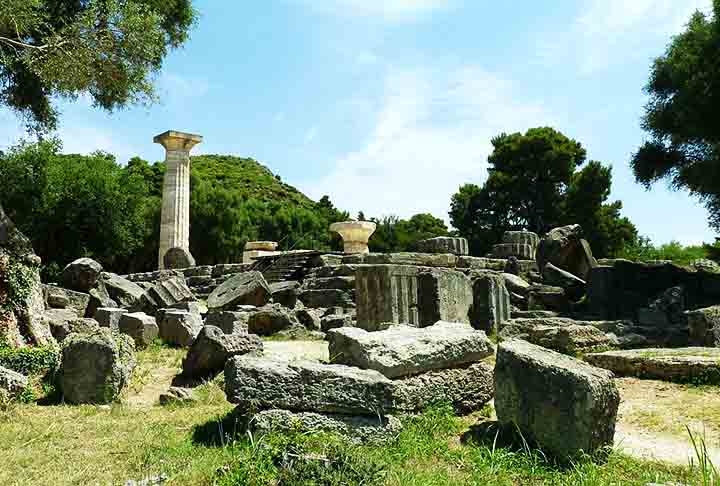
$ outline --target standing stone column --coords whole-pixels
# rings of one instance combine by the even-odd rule
[[[186,251],[190,257],[189,247],[190,159],[190,150],[202,140],[202,136],[174,131],[168,131],[154,137],[153,141],[162,145],[166,150],[166,160],[167,169],[164,177],[162,203],[159,251],[159,269],[165,268],[164,257],[168,250],[178,248]]]

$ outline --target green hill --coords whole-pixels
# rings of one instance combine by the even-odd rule
[[[196,179],[217,188],[234,191],[244,199],[254,199],[265,202],[280,202],[312,210],[316,209],[317,204],[294,187],[284,183],[266,167],[252,158],[243,158],[227,155],[203,155],[191,157],[191,174]]]

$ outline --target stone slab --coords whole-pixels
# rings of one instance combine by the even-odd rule
[[[403,325],[392,326],[386,330],[375,332],[369,332],[362,329],[349,327],[331,330],[328,335],[330,357],[333,363],[359,367],[378,371],[388,378],[394,378],[419,374],[432,370],[456,367],[479,361],[493,354],[494,347],[483,331],[478,331],[465,324],[457,323],[439,322],[434,325],[421,329]]]
[[[585,359],[590,363],[596,366],[607,369],[620,376],[631,376],[643,379],[652,379],[684,383],[713,384],[720,384],[720,348],[691,347],[670,349],[662,348],[656,348],[614,351],[586,355]]]

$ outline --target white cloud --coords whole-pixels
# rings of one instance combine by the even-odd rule
[[[712,0],[584,0],[580,5],[580,10],[568,29],[562,32],[554,32],[541,39],[538,44],[538,54],[545,64],[554,64],[572,62],[578,66],[581,73],[587,75],[606,69],[613,64],[634,61],[642,51],[642,47],[650,45],[655,46],[659,40],[669,40],[670,36],[681,31],[694,11],[699,10],[708,13],[712,13]]]
[[[539,125],[549,124],[553,121],[542,105],[517,102],[509,82],[476,66],[467,66],[449,70],[390,70],[386,76],[384,96],[368,141],[359,150],[346,154],[337,160],[327,175],[304,187],[315,199],[327,193],[337,206],[354,214],[361,210],[368,216],[381,216],[391,214],[407,217],[415,213],[428,212],[447,220],[451,196],[463,183],[484,181],[486,174],[486,160],[491,149],[490,138],[504,131],[516,131]]]
[[[301,2],[319,11],[341,15],[348,15],[379,18],[388,21],[399,21],[406,20],[450,6],[452,0],[298,0]]]

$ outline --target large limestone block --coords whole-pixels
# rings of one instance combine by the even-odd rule
[[[150,314],[156,314],[158,310],[172,307],[178,303],[196,301],[196,297],[186,284],[185,279],[180,276],[174,276],[157,282],[144,293],[140,301],[144,311]]]
[[[300,283],[296,281],[283,281],[279,282],[275,282],[269,285],[271,292],[273,302],[290,309],[294,309],[298,300],[298,294],[300,286]]]
[[[191,255],[190,251],[184,248],[175,247],[169,249],[165,254],[163,258],[163,264],[165,269],[185,269],[196,266],[195,258]]]
[[[435,237],[418,241],[416,246],[419,251],[425,253],[442,254],[465,255],[469,255],[469,247],[467,239],[458,237]]]
[[[392,406],[393,383],[377,371],[361,369],[342,365],[328,364],[306,361],[281,361],[276,359],[239,356],[229,359],[225,368],[226,395],[229,401],[248,408],[271,409],[276,408],[288,410],[381,416]]]
[[[612,446],[620,397],[611,373],[570,357],[546,349],[521,340],[510,340],[499,345],[495,370],[495,409],[500,422],[513,427],[517,426],[527,439],[536,441],[543,451],[563,459],[577,456],[582,452],[590,454],[603,447]]]
[[[100,278],[103,268],[101,264],[94,260],[89,258],[81,258],[72,262],[65,267],[61,276],[61,282],[65,288],[76,291],[86,293],[95,286]]]
[[[203,322],[202,317],[198,314],[180,310],[166,310],[163,314],[162,318],[159,322],[159,335],[162,340],[169,344],[181,347],[190,347],[203,327]]]
[[[72,309],[78,317],[85,317],[90,298],[89,294],[66,289],[52,285],[43,285],[43,289],[46,307],[60,309]]]
[[[506,258],[515,257],[521,260],[532,260],[535,256],[535,248],[527,244],[509,243],[493,244],[491,255],[492,258]]]
[[[471,276],[473,283],[473,303],[470,315],[473,327],[489,333],[497,333],[506,321],[510,319],[511,308],[510,295],[505,285],[505,277],[501,274],[488,271],[473,272]]]
[[[48,318],[48,312],[46,312],[46,318],[50,325],[50,328],[53,336],[58,343],[62,343],[68,336],[74,333],[86,333],[91,332],[99,328],[99,324],[95,319],[89,318],[81,318],[73,317],[69,319],[59,318]]]
[[[543,280],[547,285],[560,287],[564,289],[567,296],[573,301],[578,301],[586,294],[586,282],[571,273],[557,267],[551,263],[547,263],[543,270]]]
[[[226,334],[219,328],[212,326],[205,326],[201,330],[188,352],[182,364],[182,376],[189,379],[198,379],[211,378],[221,372],[230,357],[248,354],[256,355],[262,353],[263,344],[258,336],[250,334]]]
[[[369,265],[357,267],[356,279],[357,326],[370,331],[379,330],[385,323],[403,323],[419,326],[417,276],[419,272],[419,267],[404,265]]]
[[[652,348],[631,350],[613,351],[586,355],[585,359],[590,363],[596,366],[607,369],[620,376],[631,376],[643,379],[651,379],[685,383],[698,383],[720,385],[720,349],[716,348],[690,347],[669,349],[661,348]]]
[[[251,313],[247,312],[221,311],[210,311],[206,317],[204,324],[207,326],[213,326],[221,329],[226,334],[248,334],[248,323]]]
[[[347,308],[356,306],[351,292],[346,290],[331,288],[329,289],[303,289],[299,294],[299,299],[304,306],[311,308],[319,308],[342,307]]]
[[[437,322],[442,321],[466,323],[470,322],[469,314],[473,304],[473,288],[471,280],[464,274],[457,271],[442,269],[424,269],[419,272],[417,277],[419,326],[424,327],[431,326]]]
[[[159,333],[159,328],[154,317],[141,312],[129,313],[122,315],[118,323],[118,329],[120,333],[128,335],[133,339],[135,346],[139,349],[149,346]]]
[[[254,414],[249,422],[251,430],[257,434],[273,432],[294,433],[330,433],[340,435],[357,444],[381,444],[393,440],[402,431],[402,424],[400,420],[390,415],[384,417],[362,416],[309,412],[292,412],[287,410],[271,409]]]
[[[0,392],[6,393],[8,397],[13,398],[21,394],[29,386],[29,381],[27,377],[12,370],[0,366]]]
[[[127,310],[119,308],[106,308],[98,308],[95,314],[95,319],[101,327],[104,327],[119,332],[119,321],[122,316],[127,313]]]
[[[527,296],[530,290],[531,286],[528,282],[519,276],[509,273],[503,273],[502,276],[505,282],[505,286],[509,291],[523,296]]]
[[[467,414],[481,410],[494,397],[493,368],[488,363],[474,363],[465,367],[436,370],[405,378],[393,380],[394,409],[404,412],[420,412],[439,403],[450,403],[455,411],[460,414]]]
[[[533,247],[533,250],[536,249],[540,241],[539,237],[536,233],[528,231],[506,231],[503,235],[502,239],[502,243],[509,244],[525,244]]]
[[[233,275],[214,290],[207,299],[208,308],[211,310],[232,310],[241,305],[250,305],[261,307],[270,301],[271,295],[271,291],[269,286],[260,272],[252,271]]]
[[[543,285],[532,285],[528,297],[528,310],[545,310],[561,312],[566,312],[570,306],[570,302],[563,288]]]
[[[523,318],[510,320],[500,333],[500,337],[507,339],[515,338],[522,339],[537,345],[568,355],[575,355],[579,353],[606,348],[614,344],[613,340],[602,330],[586,322],[563,318]]]
[[[248,322],[248,332],[262,336],[269,336],[281,331],[301,326],[293,311],[286,309],[279,305],[275,305],[263,307],[251,313]]]
[[[86,334],[78,333],[70,335],[63,345],[59,384],[66,402],[74,404],[95,403],[100,404],[109,403],[117,399],[124,387],[128,384],[136,363],[133,341],[127,336],[112,333],[109,329],[100,328],[94,332]]]
[[[342,263],[348,265],[400,265],[447,268],[455,268],[458,263],[459,259],[471,257],[460,257],[450,254],[430,254],[422,253],[403,252],[399,253],[376,253],[349,255],[343,257]]]
[[[327,337],[329,344],[329,355],[333,363],[341,364],[379,371],[388,378],[416,375],[431,370],[455,367],[479,361],[494,353],[494,348],[484,332],[475,330],[466,324],[441,322],[432,326],[421,329],[403,325],[392,326],[386,330],[375,332],[369,332],[359,328],[344,328],[331,330]]]
[[[542,273],[546,263],[550,263],[586,281],[590,270],[598,265],[587,242],[582,237],[582,228],[578,225],[570,225],[552,229],[540,242],[536,256],[537,263]]]
[[[462,322],[469,322],[468,314],[472,305],[472,286],[470,280],[462,273],[447,269],[439,269],[402,265],[369,265],[357,267],[356,279],[357,326],[370,331],[386,327],[388,323],[406,324],[418,327],[426,327],[440,320]]]
[[[21,272],[24,278],[26,288],[21,297],[16,295],[12,311],[8,312],[0,311],[0,335],[7,338],[9,344],[18,345],[29,343],[41,345],[53,344],[54,340],[47,323],[43,318],[45,306],[39,271],[40,258],[35,255],[30,242],[15,226],[0,205],[0,307],[9,308],[7,300],[13,291],[7,275],[10,271]]]

